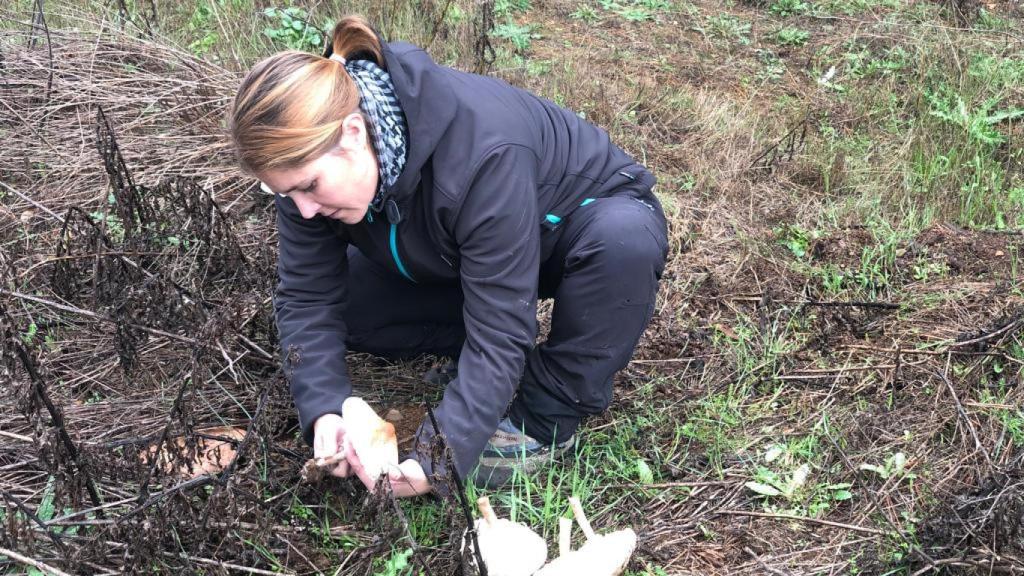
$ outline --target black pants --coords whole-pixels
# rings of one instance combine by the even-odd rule
[[[572,436],[583,417],[603,412],[611,402],[613,374],[626,366],[653,311],[658,282],[667,256],[666,222],[659,203],[650,193],[637,197],[634,192],[598,199],[579,208],[555,230],[542,231],[542,253],[551,255],[541,264],[539,297],[555,298],[549,338],[528,352],[524,376],[508,413],[514,424],[523,426],[528,434],[540,440],[561,442]],[[407,358],[423,353],[458,357],[465,335],[462,317],[462,293],[459,284],[415,284],[371,262],[354,248],[349,248],[349,304],[344,318],[349,329],[348,348],[394,359]]]

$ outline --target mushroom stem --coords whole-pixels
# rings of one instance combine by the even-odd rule
[[[575,497],[570,497],[569,502],[576,520],[588,541],[596,535],[590,524],[583,510],[579,499]]]
[[[317,467],[324,468],[331,468],[346,459],[346,451],[342,446],[338,452],[332,455],[323,457],[315,458],[314,463]]]
[[[480,496],[477,501],[477,505],[480,512],[488,526],[493,526],[497,519],[489,500],[489,496]]]
[[[561,517],[559,519],[559,556],[565,556],[571,552],[571,539],[572,519]]]

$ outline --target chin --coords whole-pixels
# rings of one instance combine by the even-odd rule
[[[350,213],[346,214],[340,214],[334,218],[338,220],[347,225],[355,225],[360,223],[365,216],[365,212],[361,212],[363,213],[355,214]]]

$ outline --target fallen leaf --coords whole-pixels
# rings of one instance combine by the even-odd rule
[[[196,438],[197,445],[195,456],[191,468],[185,463],[174,464],[174,452],[187,452],[188,446],[185,436],[172,440],[177,446],[173,449],[167,446],[160,451],[158,465],[165,474],[179,476],[185,479],[193,479],[204,475],[221,473],[235,456],[235,445],[230,442],[200,437]],[[196,431],[206,435],[222,437],[240,441],[245,437],[245,430],[237,427],[213,427]],[[155,450],[155,445],[140,455],[144,462],[148,462]]]

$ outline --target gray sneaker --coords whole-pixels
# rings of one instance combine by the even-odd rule
[[[476,485],[481,488],[498,488],[506,484],[511,478],[515,470],[525,473],[531,473],[552,462],[574,446],[574,435],[564,442],[543,444],[519,429],[506,417],[500,421],[497,429],[489,440],[481,456],[475,479]]]

